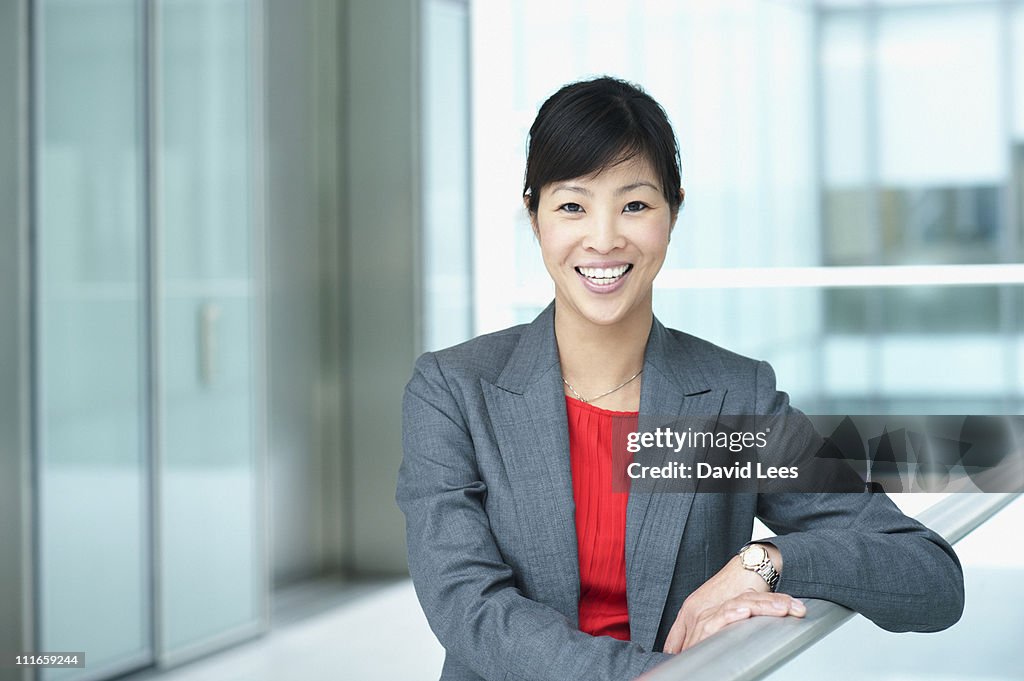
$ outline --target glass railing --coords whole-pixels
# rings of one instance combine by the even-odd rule
[[[861,679],[903,681],[910,679],[1020,678],[1020,663],[1012,661],[1024,633],[1024,578],[1024,550],[1014,547],[1024,522],[1024,497],[1019,494],[952,494],[915,515],[919,520],[956,546],[964,567],[967,606],[959,624],[939,634],[891,634],[844,607],[824,600],[804,599],[808,609],[805,618],[752,618],[734,624],[641,677],[637,681],[734,681],[815,678],[827,674],[830,681]]]

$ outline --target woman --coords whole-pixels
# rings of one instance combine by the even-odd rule
[[[890,631],[945,629],[959,619],[963,604],[962,571],[952,548],[937,535],[903,514],[882,494],[659,494],[635,487],[626,494],[613,492],[610,436],[613,420],[641,415],[793,414],[785,394],[776,391],[772,368],[662,325],[652,314],[652,282],[661,268],[683,198],[676,139],[663,109],[638,87],[608,77],[566,85],[543,104],[530,131],[524,200],[546,267],[555,284],[555,301],[534,321],[420,357],[404,398],[404,452],[396,498],[406,517],[410,572],[428,621],[447,653],[441,679],[630,679],[737,620],[755,616],[802,617],[806,608],[796,597],[825,598],[853,608]],[[749,543],[755,515],[779,534],[767,542]]]

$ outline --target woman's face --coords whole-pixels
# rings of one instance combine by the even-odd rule
[[[638,157],[607,168],[596,175],[557,182],[541,188],[537,213],[530,218],[539,241],[545,265],[555,284],[557,310],[597,325],[608,326],[635,319],[648,319],[654,278],[663,264],[675,217],[663,195],[658,178],[647,161]]]

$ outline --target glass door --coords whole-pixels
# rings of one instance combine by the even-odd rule
[[[249,3],[244,0],[159,0],[156,4],[157,219],[159,235],[159,368],[161,581],[161,658],[167,663],[194,654],[226,637],[248,635],[259,627],[266,593],[264,556],[261,538],[262,501],[254,413],[257,368],[253,340],[255,295],[253,247],[251,120],[249,64]]]
[[[152,660],[151,633],[147,413],[143,94],[142,90],[143,16],[136,0],[45,0],[35,3],[35,226],[36,406],[39,555],[38,591],[40,651],[87,651],[87,669],[43,669],[42,679],[99,678]]]
[[[38,0],[33,3],[34,62],[33,75],[35,414],[38,496],[38,630],[40,651],[86,651],[86,668],[41,670],[41,680],[103,679],[147,665],[171,666],[266,629],[269,580],[263,535],[265,509],[261,423],[262,332],[258,292],[260,243],[254,197],[259,142],[250,53],[255,23],[253,2],[242,0]]]

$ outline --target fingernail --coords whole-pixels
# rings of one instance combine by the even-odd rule
[[[772,604],[773,608],[777,610],[784,610],[789,609],[787,605],[780,601],[774,601]]]
[[[802,600],[798,599],[793,599],[793,602],[799,606],[803,607],[805,604]]]

